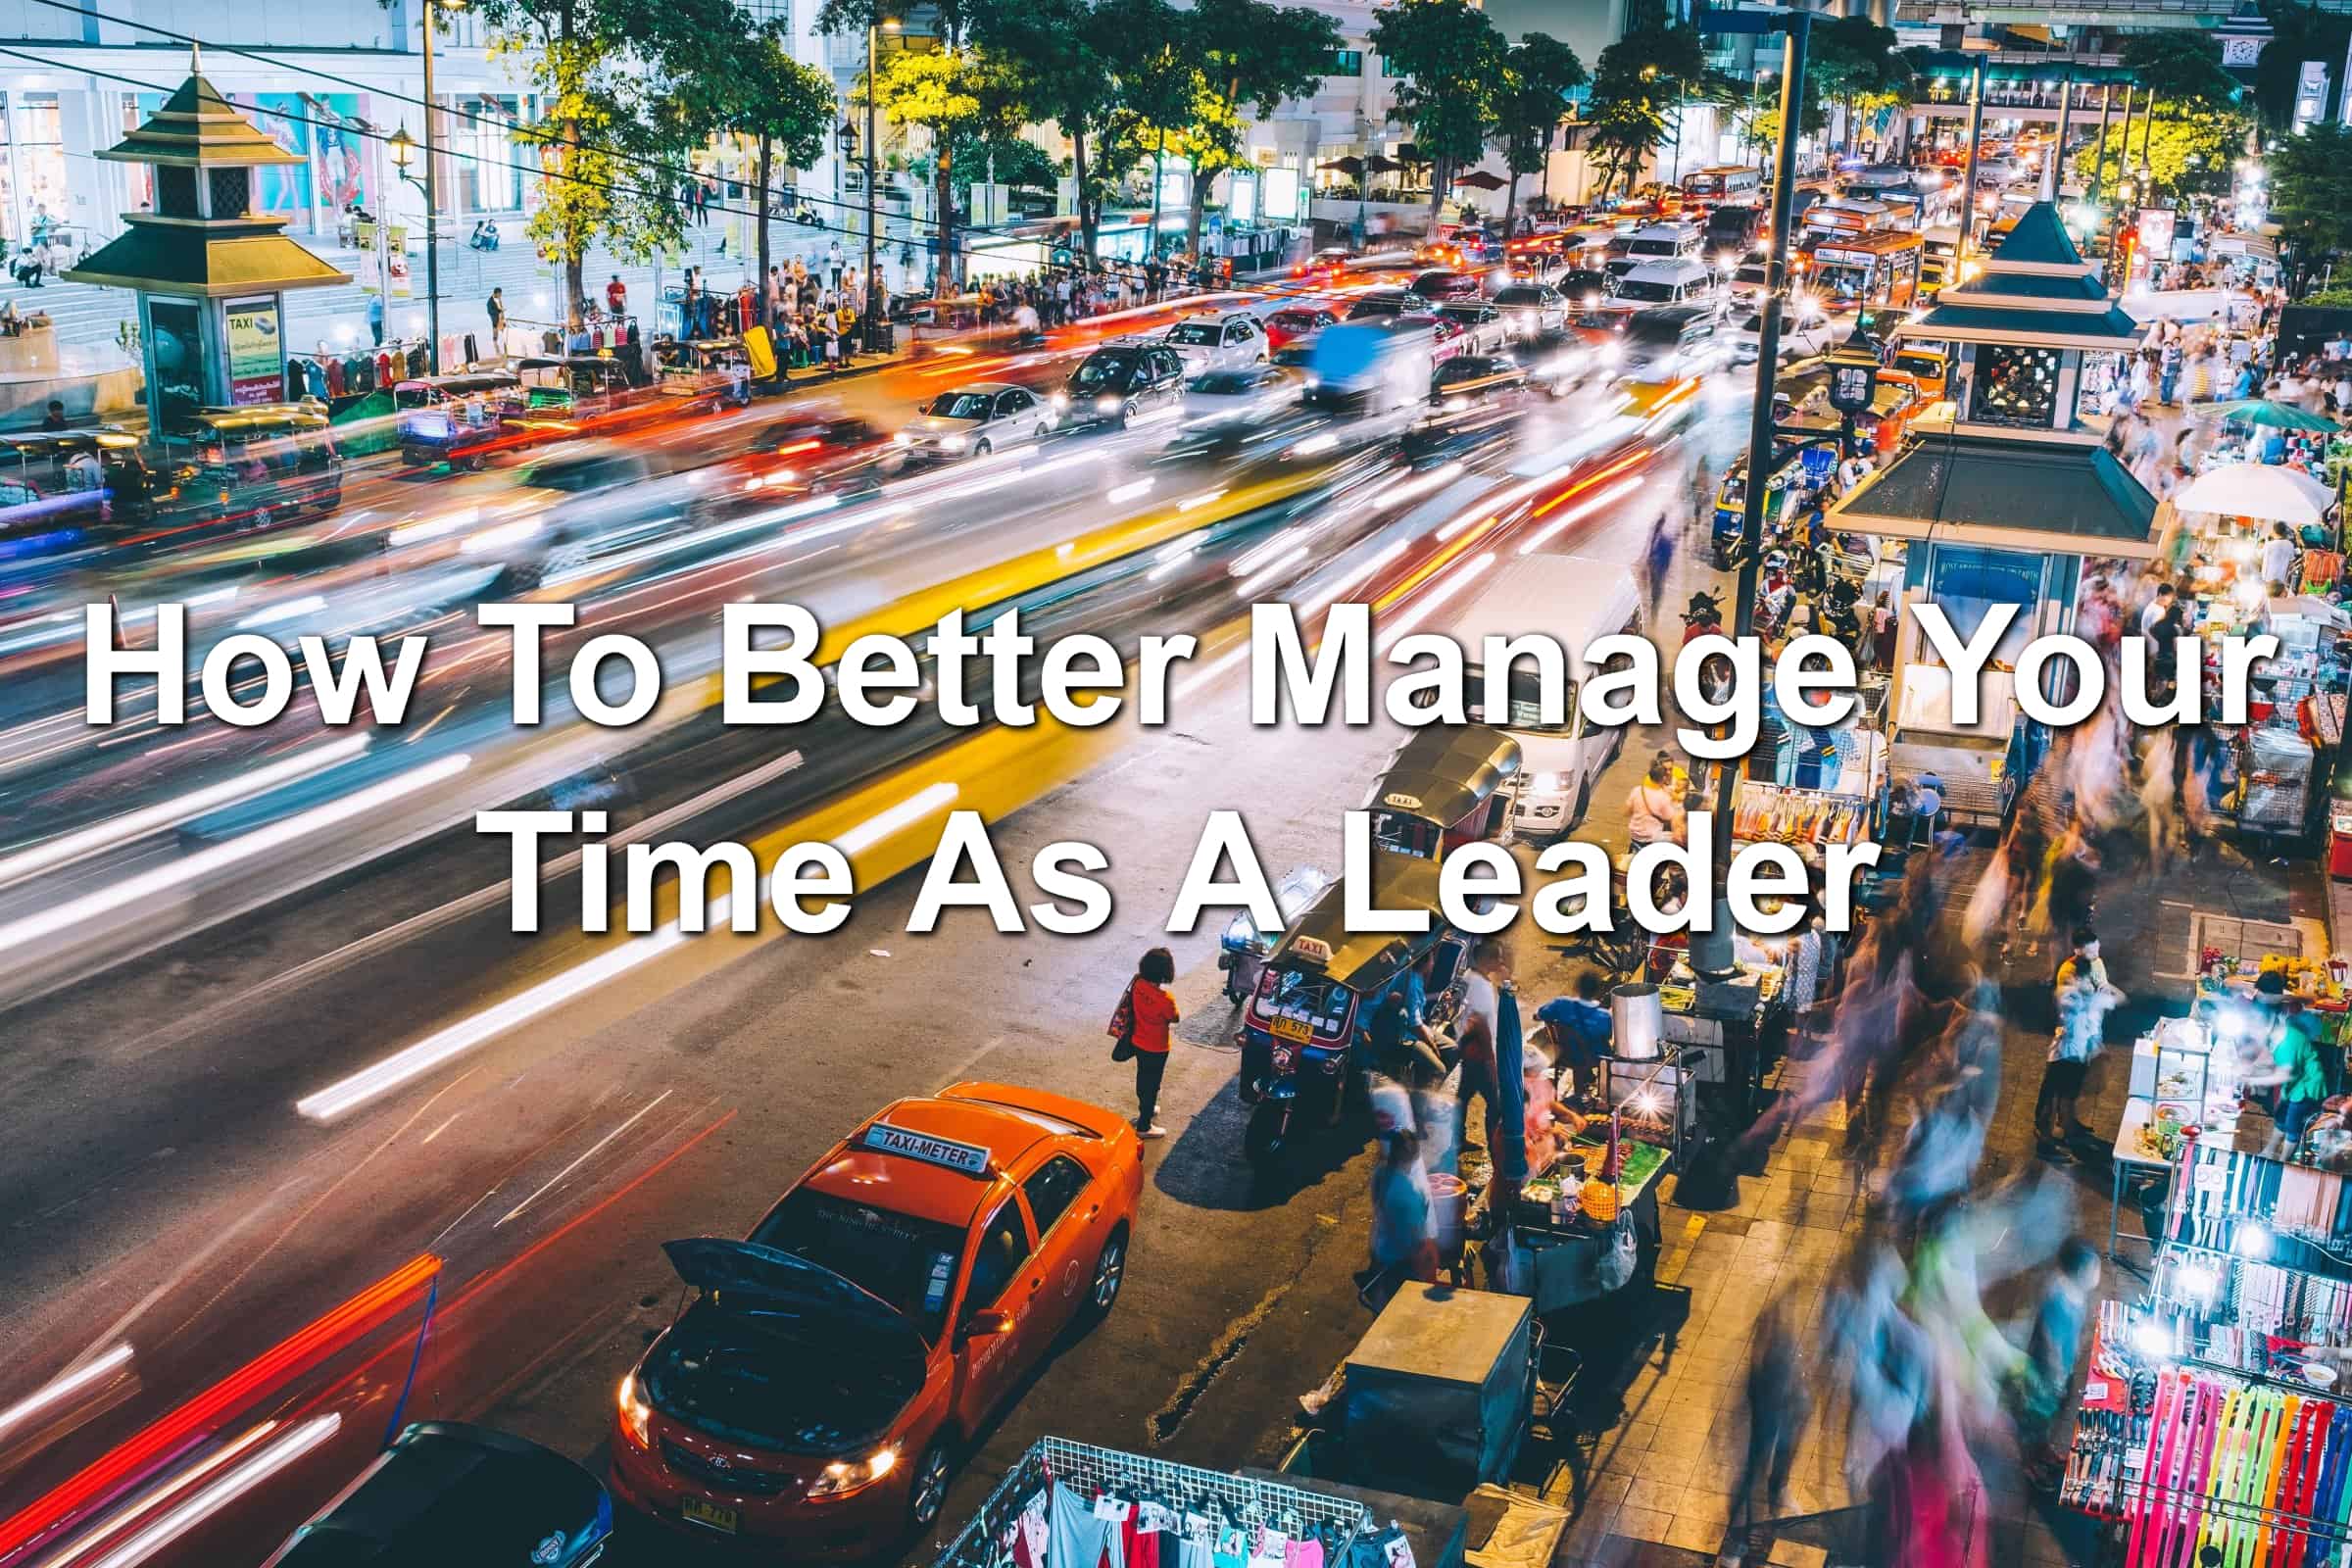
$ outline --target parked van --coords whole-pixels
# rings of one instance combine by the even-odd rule
[[[1467,686],[1472,721],[1504,730],[1520,743],[1524,759],[1509,809],[1511,830],[1531,837],[1553,838],[1569,831],[1584,816],[1601,773],[1623,745],[1623,729],[1594,727],[1587,720],[1576,695],[1592,672],[1584,650],[1606,634],[1642,632],[1642,596],[1628,564],[1579,555],[1539,553],[1512,557],[1488,587],[1437,630],[1458,642],[1468,657]],[[1509,675],[1510,708],[1504,714],[1484,711],[1485,674],[1479,661],[1486,636],[1515,638],[1533,634],[1554,638],[1562,645],[1568,680],[1558,724],[1543,723],[1542,684],[1534,659],[1516,660]]]
[[[1718,292],[1716,280],[1709,267],[1694,257],[1676,260],[1650,262],[1634,268],[1619,279],[1615,297],[1619,302],[1641,306],[1715,303]]]

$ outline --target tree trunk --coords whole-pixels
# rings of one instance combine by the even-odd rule
[[[1095,259],[1099,226],[1099,212],[1091,197],[1088,179],[1083,125],[1069,132],[1073,153],[1072,165],[1076,187],[1076,199],[1083,254],[1089,264]]]
[[[1431,167],[1432,192],[1432,211],[1431,229],[1433,240],[1438,225],[1443,221],[1445,195],[1449,182],[1451,159],[1441,157],[1433,160]]]
[[[1512,234],[1516,201],[1516,192],[1520,177],[1517,168],[1512,167],[1506,192],[1506,203],[1502,219],[1502,232],[1506,245]]]
[[[1152,205],[1148,232],[1146,262],[1155,260],[1158,255],[1158,233],[1161,215],[1161,197],[1165,132],[1158,128],[1155,132]]]
[[[588,237],[567,231],[573,226],[567,224],[564,264],[565,297],[561,303],[560,314],[561,319],[567,322],[569,311],[584,298],[584,260]],[[567,177],[573,173],[578,163],[579,133],[576,119],[564,122],[564,139],[566,149],[563,172]]]
[[[1193,174],[1188,211],[1187,231],[1187,251],[1197,262],[1200,254],[1200,239],[1204,221],[1208,186],[1215,176],[1202,177],[1197,167]]]
[[[763,130],[758,141],[758,176],[756,231],[757,263],[755,286],[764,290],[770,263],[770,239],[768,216],[771,168],[771,136]]]

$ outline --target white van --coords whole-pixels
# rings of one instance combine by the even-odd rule
[[[1644,226],[1630,236],[1625,253],[1639,265],[1646,262],[1695,257],[1700,251],[1704,233],[1695,223],[1662,222]]]
[[[1590,673],[1583,651],[1602,635],[1642,632],[1642,600],[1632,570],[1625,564],[1587,556],[1540,554],[1508,557],[1488,587],[1438,629],[1454,639],[1467,655],[1467,688],[1473,720],[1507,730],[1522,746],[1525,761],[1509,813],[1513,832],[1545,840],[1565,834],[1584,816],[1601,772],[1622,747],[1623,730],[1587,726],[1576,695]],[[1520,659],[1512,671],[1512,710],[1506,716],[1483,713],[1482,640],[1490,635],[1510,638],[1534,634],[1557,639],[1565,652],[1568,679],[1562,726],[1542,725],[1535,660]]]
[[[1619,279],[1614,296],[1618,302],[1642,307],[1661,305],[1719,305],[1723,294],[1712,271],[1704,263],[1694,258],[1650,262],[1633,268]]]

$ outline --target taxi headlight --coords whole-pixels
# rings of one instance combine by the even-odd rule
[[[939,443],[943,450],[950,452],[961,452],[969,445],[968,437],[961,434],[951,434],[942,437]]]
[[[894,1446],[880,1449],[863,1460],[837,1461],[829,1464],[810,1486],[808,1495],[811,1498],[837,1498],[854,1494],[880,1481],[894,1470],[899,1458],[899,1450]]]
[[[911,432],[905,430],[895,432],[892,438],[894,444],[900,446],[910,446],[913,442],[914,438]]]
[[[651,1447],[650,1423],[653,1407],[639,1395],[633,1370],[621,1380],[617,1395],[617,1403],[622,1430],[638,1447]]]
[[[1534,775],[1529,781],[1528,790],[1530,794],[1538,796],[1555,795],[1564,792],[1567,782],[1565,774],[1560,772],[1543,772]]]
[[[1065,409],[1069,406],[1070,399],[1066,392],[1057,390],[1051,395],[1050,402],[1052,407],[1057,411]]]
[[[1120,400],[1117,396],[1105,394],[1098,397],[1094,403],[1094,408],[1097,413],[1105,415],[1117,412],[1120,407]]]

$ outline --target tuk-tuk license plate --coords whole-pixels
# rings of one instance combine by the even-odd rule
[[[1308,1021],[1287,1017],[1277,1017],[1271,1021],[1270,1032],[1274,1038],[1300,1044],[1310,1043],[1312,1036],[1311,1025]]]
[[[736,1509],[715,1504],[698,1498],[688,1498],[683,1501],[682,1512],[686,1520],[731,1535],[738,1532],[738,1514]]]

